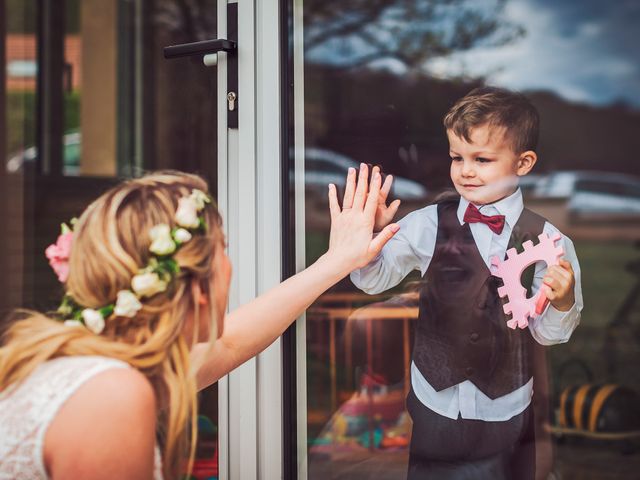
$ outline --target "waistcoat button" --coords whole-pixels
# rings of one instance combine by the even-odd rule
[[[470,336],[470,340],[473,344],[474,343],[479,339],[479,334],[475,332],[472,332]]]
[[[475,370],[471,367],[467,367],[465,371],[465,372],[468,377],[473,375],[474,371]]]

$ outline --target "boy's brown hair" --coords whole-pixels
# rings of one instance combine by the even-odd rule
[[[528,98],[521,94],[506,89],[494,87],[481,87],[473,90],[454,104],[444,118],[444,127],[470,143],[470,133],[474,128],[484,125],[491,127],[504,127],[505,137],[511,144],[513,150],[517,155],[528,150],[536,150],[539,132],[539,114]]]

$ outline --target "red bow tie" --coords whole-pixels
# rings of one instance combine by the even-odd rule
[[[470,202],[464,215],[463,220],[468,223],[477,223],[477,222],[485,224],[495,233],[499,235],[503,230],[505,219],[505,215],[500,215],[488,216],[481,214],[475,205]]]

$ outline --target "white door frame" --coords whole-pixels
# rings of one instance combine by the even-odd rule
[[[224,221],[228,242],[228,253],[234,269],[229,300],[230,311],[248,302],[281,281],[281,172],[280,122],[281,118],[280,79],[279,0],[218,0],[218,38],[226,38],[226,21],[227,3],[238,3],[238,129],[227,129],[226,54],[218,55],[218,202]],[[282,360],[280,339],[264,351],[219,381],[219,463],[221,480],[270,480],[282,478]]]

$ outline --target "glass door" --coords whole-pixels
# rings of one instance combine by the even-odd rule
[[[166,61],[163,57],[163,46],[217,38],[217,1],[183,2],[171,0],[101,2],[72,0],[41,1],[1,0],[0,7],[0,150],[3,159],[0,170],[0,233],[3,240],[0,252],[0,267],[5,274],[0,278],[0,329],[7,313],[18,306],[45,310],[56,309],[63,291],[44,255],[45,247],[56,240],[61,224],[78,215],[90,201],[119,180],[159,169],[176,169],[204,175],[216,197],[218,190],[217,71],[204,65],[201,58]],[[208,478],[218,476],[218,398],[217,385],[201,392],[197,456],[194,474],[208,473]]]
[[[635,478],[640,464],[639,378],[634,372],[640,358],[640,311],[638,303],[640,220],[640,168],[630,160],[639,146],[634,126],[640,123],[640,58],[623,40],[639,35],[640,1],[608,8],[576,2],[557,3],[534,0],[484,2],[308,0],[287,2],[290,27],[289,69],[293,83],[289,146],[293,210],[290,240],[296,248],[297,270],[315,261],[328,246],[329,220],[326,192],[329,182],[343,187],[347,169],[363,162],[379,166],[395,180],[389,199],[402,201],[395,220],[440,200],[451,188],[449,146],[442,120],[452,104],[475,88],[488,85],[523,91],[540,113],[541,125],[537,166],[519,185],[525,204],[573,240],[581,268],[581,283],[585,304],[580,323],[567,343],[545,347],[544,370],[537,373],[546,388],[536,390],[536,415],[542,430],[536,434],[536,474],[543,478]],[[372,296],[362,292],[347,277],[314,303],[296,325],[296,358],[284,367],[295,380],[296,421],[286,426],[298,449],[288,459],[296,467],[290,478],[406,479],[413,422],[405,406],[412,384],[412,359],[423,273],[415,269],[397,286]]]
[[[79,212],[90,200],[119,179],[157,169],[175,168],[202,174],[217,190],[216,101],[216,76],[199,61],[167,62],[162,56],[162,47],[185,39],[216,36],[215,1],[206,6],[178,10],[172,1],[99,3],[67,0],[64,4],[45,2],[3,2],[2,129],[0,133],[5,157],[1,174],[6,183],[1,195],[8,206],[8,223],[12,225],[9,244],[25,246],[26,251],[1,252],[11,277],[11,288],[2,290],[2,311],[18,306],[45,308],[57,300],[59,289],[43,255],[39,254],[55,235],[61,223]],[[193,86],[188,93],[175,86],[186,81]]]

